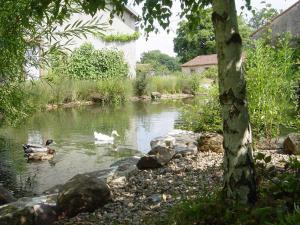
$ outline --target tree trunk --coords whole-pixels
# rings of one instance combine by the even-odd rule
[[[242,40],[238,30],[237,17],[234,0],[213,0],[213,11],[212,18],[215,30],[218,59],[219,93],[223,123],[223,130],[224,140],[223,144],[225,152],[224,157],[224,186],[223,191],[224,197],[237,203],[254,203],[256,200],[256,191],[255,172],[252,151],[252,140],[246,96],[246,85],[242,69]]]

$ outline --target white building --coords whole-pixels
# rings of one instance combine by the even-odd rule
[[[107,42],[102,39],[91,34],[87,34],[87,38],[74,38],[70,45],[67,47],[72,50],[79,47],[85,43],[90,43],[97,49],[114,49],[123,52],[125,60],[129,67],[129,77],[134,78],[136,75],[136,64],[137,60],[136,51],[136,44],[137,40],[134,40],[126,42],[121,42],[115,41],[111,42]],[[138,31],[138,20],[139,22],[138,14],[130,8],[131,7],[126,6],[122,16],[116,16],[116,14],[112,20],[112,23],[109,23],[110,17],[110,11],[108,10],[104,11],[102,10],[96,13],[95,17],[101,18],[100,21],[102,23],[106,23],[107,27],[104,35],[129,35],[133,34]],[[68,24],[74,24],[77,20],[81,20],[84,22],[90,21],[93,17],[89,15],[82,13],[77,13],[72,15],[70,19],[66,24],[62,25],[62,29]],[[27,73],[29,78],[39,78],[42,74],[42,70],[33,66],[26,66]]]

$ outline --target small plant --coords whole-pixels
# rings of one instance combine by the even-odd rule
[[[222,130],[222,121],[220,111],[220,106],[218,100],[218,92],[216,87],[213,87],[209,92],[208,97],[203,99],[197,100],[200,102],[190,105],[185,105],[182,110],[180,121],[176,126],[181,129],[191,130],[197,132],[206,132],[204,131],[212,132],[216,132],[220,133]]]
[[[149,81],[149,79],[145,73],[143,73],[139,75],[134,82],[134,91],[135,95],[139,96],[146,95],[148,91]]]

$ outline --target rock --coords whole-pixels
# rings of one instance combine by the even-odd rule
[[[12,202],[17,200],[13,197],[13,196],[11,192],[10,192],[6,189],[4,187],[0,186],[0,206],[4,204],[5,204]]]
[[[175,151],[174,148],[172,148],[161,146],[157,146],[148,152],[148,155],[152,155],[156,156],[156,157],[160,164],[164,165],[168,163],[173,157],[175,155]]]
[[[5,205],[0,208],[0,224],[3,225],[41,225],[39,224],[47,225],[51,225],[57,220],[56,203],[56,199],[57,195],[48,195],[32,198],[22,198],[15,202]]]
[[[110,167],[121,167],[125,165],[134,165],[139,161],[140,157],[138,156],[131,156],[133,157],[128,157],[117,161],[111,164]]]
[[[300,134],[298,133],[290,133],[286,138],[283,143],[283,148],[284,152],[288,154],[292,154],[296,155],[300,154]]]
[[[206,152],[210,151],[218,153],[222,153],[224,152],[223,145],[223,136],[219,134],[215,133],[206,133],[201,135],[198,141],[198,147],[199,151]]]
[[[154,100],[160,99],[162,95],[160,94],[162,93],[156,92],[151,92],[151,99]]]
[[[93,93],[91,94],[90,95],[90,100],[91,98],[92,102],[97,103],[101,103],[107,99],[104,98],[106,97],[99,93]]]
[[[150,143],[151,149],[155,148],[157,146],[169,147],[170,148],[174,147],[176,141],[175,137],[169,136],[165,136],[167,137],[158,137],[153,139]]]
[[[59,185],[56,185],[44,191],[43,193],[47,195],[51,194],[55,194],[56,192],[56,194],[60,192],[63,186],[62,184],[57,184]]]
[[[103,180],[103,179],[92,176],[89,174],[80,174],[75,176],[64,185],[58,196],[57,203],[57,207],[60,215],[68,217],[72,217],[81,212],[91,212],[98,208],[102,207],[111,200],[111,195],[110,190],[107,184]]]
[[[106,183],[114,179],[117,168],[118,167],[111,167],[111,168],[100,170],[95,171],[86,173],[80,175],[85,175],[96,179],[99,180],[104,181],[102,182]]]
[[[154,194],[150,196],[149,195],[148,200],[152,203],[158,203],[162,201],[162,197],[161,194]]]
[[[139,161],[141,157],[135,156],[131,157],[130,157],[123,159],[122,159],[112,164],[110,167],[115,167],[116,169],[116,170],[112,179],[117,179],[121,177],[125,177],[126,180],[127,178],[127,177],[131,175],[137,170],[137,166],[136,165],[138,161]]]
[[[176,154],[179,154],[183,156],[192,155],[193,155],[197,154],[198,150],[196,145],[194,144],[190,144],[186,146],[184,146],[178,145],[174,147]]]
[[[164,165],[160,163],[155,155],[148,155],[150,156],[146,156],[140,157],[142,158],[138,161],[137,166],[137,168],[141,170],[148,169],[152,169],[159,168],[163,166]]]
[[[148,152],[148,156],[145,156],[140,159],[137,164],[138,169],[152,169],[161,167],[165,165],[172,159],[175,154],[175,150],[173,148],[165,147],[167,146],[156,145],[153,149]]]

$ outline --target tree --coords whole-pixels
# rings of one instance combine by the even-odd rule
[[[208,9],[204,9],[199,19],[195,25],[190,21],[183,21],[179,23],[179,26],[176,32],[176,36],[174,39],[174,50],[180,58],[180,62],[184,63],[199,55],[203,55],[216,53],[215,36],[213,26],[211,19],[211,15],[212,9],[210,8]]]
[[[232,200],[245,203],[254,203],[256,200],[256,188],[254,163],[252,153],[252,140],[247,101],[246,100],[246,84],[242,69],[242,40],[239,32],[235,4],[235,0],[213,0],[213,11],[212,18],[215,28],[218,58],[219,94],[223,124],[223,131],[224,141],[223,146],[225,150],[224,161],[224,195]]]
[[[252,152],[252,140],[246,96],[246,84],[242,69],[242,39],[239,31],[237,19],[237,14],[234,0],[202,0],[192,1],[180,0],[182,11],[182,15],[189,21],[194,22],[201,18],[201,9],[212,3],[212,18],[215,31],[216,41],[216,46],[218,58],[219,94],[223,123],[224,149],[225,149],[224,160],[224,187],[223,191],[224,197],[238,203],[254,203],[256,200],[256,192],[255,173]],[[156,30],[155,26],[157,22],[164,28],[167,28],[170,22],[171,10],[173,1],[169,0],[135,0],[135,4],[143,4],[143,24],[146,32]],[[99,9],[104,9],[106,1],[95,1],[73,0],[84,9],[86,13],[94,14]],[[31,0],[37,4],[38,11],[40,16],[51,4],[56,3],[53,7],[56,8],[63,2],[73,3],[73,1],[52,0],[44,1]],[[119,14],[123,11],[127,0],[116,0],[111,2],[112,6],[112,14]],[[250,0],[245,0],[247,8],[250,8]],[[21,15],[25,18],[30,18],[31,13]],[[65,8],[63,12],[67,12]],[[54,15],[58,14],[54,11]]]
[[[99,35],[103,34],[105,25],[95,18],[83,24],[82,21],[78,20],[63,29],[60,29],[63,22],[67,21],[72,13],[82,11],[74,1],[64,1],[58,0],[54,1],[22,0],[15,1],[9,0],[1,0],[0,3],[0,120],[4,119],[10,123],[14,123],[18,120],[22,120],[31,110],[25,103],[26,96],[21,87],[25,78],[28,68],[35,66],[36,67],[42,64],[47,64],[49,55],[55,51],[61,51],[66,49],[67,44],[71,41],[74,36],[81,37],[87,33],[91,33]]]
[[[187,21],[185,20],[179,23],[179,27],[176,32],[177,35],[174,39],[174,50],[180,58],[180,62],[184,63],[199,55],[213,54],[216,53],[216,43],[214,29],[213,24],[211,20],[212,8],[207,8],[205,9],[201,9],[201,17],[196,21]],[[242,16],[238,16],[238,21],[240,33],[245,45],[249,45],[250,37],[252,30],[246,23]]]
[[[150,64],[155,68],[159,67],[163,67],[172,72],[180,70],[180,67],[178,59],[174,57],[172,57],[166,54],[162,53],[158,50],[152,50],[154,51],[144,52],[141,58],[141,63],[146,64]]]
[[[279,14],[277,10],[276,9],[271,7],[271,4],[266,4],[262,9],[258,10],[259,9],[253,10],[252,11],[252,17],[249,21],[249,24],[252,28],[257,29],[264,25],[266,25],[271,19]]]

